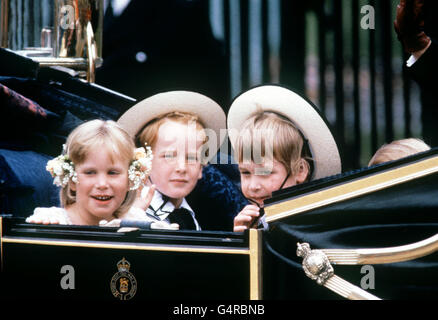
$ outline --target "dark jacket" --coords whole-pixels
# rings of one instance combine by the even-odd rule
[[[159,92],[180,89],[196,91],[209,96],[224,107],[229,98],[228,63],[224,48],[220,42],[214,38],[210,26],[208,10],[208,1],[167,0],[157,1],[132,0],[120,16],[114,17],[107,13],[104,20],[103,43],[103,66],[97,70],[96,82],[110,88],[138,99],[142,99]]]

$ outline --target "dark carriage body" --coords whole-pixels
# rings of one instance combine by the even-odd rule
[[[124,258],[129,261],[138,284],[136,299],[198,299],[265,299],[269,300],[338,299],[343,298],[305,276],[301,257],[296,256],[297,243],[309,243],[312,249],[348,249],[394,247],[421,241],[438,233],[438,150],[434,149],[428,152],[390,163],[331,177],[279,192],[265,206],[265,216],[270,226],[269,230],[253,230],[244,234],[228,232],[142,231],[119,233],[113,228],[46,226],[24,224],[22,219],[2,218],[2,284],[10,290],[1,292],[20,296],[44,294],[55,298],[100,299],[113,299],[110,288],[111,279],[117,271],[117,263]],[[404,262],[371,265],[373,274],[362,265],[333,265],[335,274],[347,281],[382,299],[434,299],[438,297],[438,257],[436,252]],[[74,290],[63,290],[61,284],[63,265],[72,265],[75,270],[76,286]]]
[[[1,261],[0,298],[81,299],[114,300],[111,283],[122,261],[128,261],[137,286],[134,299],[142,300],[265,299],[335,299],[342,298],[307,277],[302,266],[302,258],[297,256],[297,243],[308,243],[312,249],[348,249],[393,247],[421,241],[438,233],[438,149],[390,163],[326,178],[278,192],[266,204],[265,209],[269,230],[255,230],[242,234],[220,231],[231,230],[234,217],[246,202],[239,189],[238,173],[233,165],[207,165],[195,191],[188,199],[205,231],[198,232],[138,230],[131,232],[119,232],[114,228],[31,225],[23,221],[38,206],[59,206],[58,192],[45,168],[46,161],[58,155],[69,132],[79,124],[95,118],[115,120],[137,101],[132,98],[97,85],[79,80],[77,72],[44,66],[33,60],[16,54],[8,49],[0,48],[0,100],[3,114],[0,118],[0,238]],[[438,257],[436,252],[404,262],[372,265],[374,281],[365,283],[368,292],[385,299],[434,299],[438,297]],[[346,266],[334,265],[334,273],[359,287],[371,269],[364,270],[362,265]],[[73,288],[63,280],[70,275],[74,274]],[[161,64],[154,68],[162,75]],[[123,87],[130,82],[122,77]],[[134,48],[133,53],[145,53]]]
[[[396,161],[328,178],[295,188],[279,192],[269,200],[265,209],[266,219],[270,224],[270,230],[264,233],[264,299],[336,299],[341,297],[318,284],[306,276],[302,266],[302,258],[297,256],[297,243],[308,243],[312,249],[351,249],[396,247],[416,243],[438,234],[438,149]],[[366,265],[333,265],[334,274],[382,299],[438,299],[438,253],[435,252],[420,258],[403,262]]]
[[[48,160],[58,155],[67,136],[78,125],[91,119],[117,120],[121,113],[134,104],[137,100],[92,83],[86,83],[62,70],[54,68],[41,68],[31,60],[0,48],[0,96],[5,114],[1,119],[0,138],[0,175],[1,263],[0,296],[5,297],[33,297],[66,299],[114,299],[110,289],[110,282],[114,274],[118,272],[117,263],[124,258],[131,264],[131,270],[138,282],[137,300],[191,299],[247,299],[260,297],[260,279],[258,245],[250,245],[251,236],[230,233],[234,216],[246,202],[238,186],[238,171],[228,155],[217,154],[222,164],[209,164],[203,170],[203,176],[187,199],[204,231],[200,232],[143,231],[121,235],[114,229],[103,229],[96,227],[60,226],[42,226],[25,224],[24,219],[32,214],[35,207],[59,206],[59,188],[53,185],[53,180],[45,168]],[[67,273],[61,273],[62,266],[71,266],[75,269],[75,290],[65,290],[61,288],[61,280]],[[13,66],[23,66],[18,73]],[[226,157],[224,165],[221,157]]]
[[[9,298],[64,299],[109,300],[120,299],[112,293],[118,290],[118,283],[112,284],[119,271],[118,264],[125,259],[130,265],[129,271],[135,280],[136,293],[131,297],[137,301],[158,300],[162,301],[216,299],[226,300],[230,299],[245,300],[259,298],[260,273],[257,269],[260,264],[258,252],[258,242],[253,238],[258,236],[259,232],[254,230],[251,234],[237,234],[229,232],[197,232],[138,230],[129,232],[117,232],[117,228],[108,228],[72,226],[49,226],[26,224],[23,219],[3,217],[1,244],[2,251],[1,296]]]

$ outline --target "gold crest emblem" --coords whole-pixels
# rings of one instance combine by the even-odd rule
[[[131,266],[129,262],[124,258],[117,263],[118,272],[112,277],[110,285],[112,294],[117,298],[121,300],[128,300],[132,298],[136,294],[137,288],[137,282],[134,276],[129,270]]]

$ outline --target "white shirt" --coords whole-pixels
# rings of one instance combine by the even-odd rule
[[[72,225],[71,219],[70,221],[67,211],[63,208],[57,207],[52,206],[54,207],[38,207],[34,209],[33,215],[32,215],[27,218],[26,217],[26,222],[28,222],[32,220],[46,220],[51,222],[49,223],[57,223],[63,225]]]
[[[419,51],[413,53],[406,62],[406,66],[409,67],[411,67],[426,51],[430,46],[432,42],[433,41],[429,41],[428,45],[423,49]]]
[[[129,4],[131,0],[104,0],[104,8],[105,12],[106,10],[110,1],[111,2],[111,6],[113,11],[113,15],[117,17],[118,16],[120,16]]]
[[[155,219],[157,221],[164,221],[169,222],[167,219],[168,215],[176,208],[170,201],[166,201],[163,196],[160,192],[156,190],[152,199],[151,203],[146,211],[146,215],[151,218]],[[195,217],[195,213],[194,212],[187,202],[184,197],[182,203],[179,208],[187,209],[190,213],[194,221],[197,231],[201,231],[201,228]]]
[[[26,218],[26,222],[29,222],[37,220],[46,220],[52,223],[56,223],[62,225],[72,225],[72,223],[65,208],[56,207],[38,207],[34,209],[33,215]],[[124,214],[120,219],[135,220],[148,221],[152,222],[156,221],[145,214],[143,210],[135,207],[131,207],[126,214]]]

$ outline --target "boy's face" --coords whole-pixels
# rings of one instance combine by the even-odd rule
[[[269,161],[269,166],[267,163],[257,164],[253,162],[247,162],[239,163],[239,168],[241,180],[241,188],[243,193],[246,198],[256,202],[261,207],[263,207],[264,201],[272,196],[272,193],[279,190],[287,176],[287,171],[283,164],[274,159],[273,161]],[[301,174],[295,175],[290,174],[283,186],[285,188],[301,183]]]
[[[178,207],[181,203],[183,198],[187,196],[195,187],[197,182],[202,176],[202,168],[200,160],[200,152],[203,141],[199,134],[203,132],[196,129],[195,124],[184,124],[172,121],[167,121],[160,126],[158,133],[156,142],[152,149],[154,155],[152,163],[152,170],[150,176],[152,182],[160,192],[170,197],[170,201]]]

